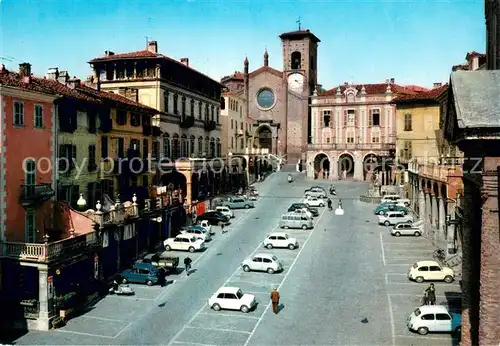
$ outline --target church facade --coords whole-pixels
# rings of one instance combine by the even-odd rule
[[[222,83],[230,90],[242,90],[245,103],[245,112],[252,123],[251,133],[252,137],[251,144],[253,148],[268,149],[269,153],[282,157],[286,163],[295,163],[300,159],[306,161],[307,145],[311,138],[309,97],[313,92],[317,83],[317,50],[320,40],[308,30],[298,30],[280,35],[283,52],[283,65],[281,70],[271,67],[268,62],[269,58],[267,50],[264,54],[263,65],[251,71],[249,61],[245,58],[243,74],[238,73],[223,78]],[[244,78],[236,78],[240,75]]]

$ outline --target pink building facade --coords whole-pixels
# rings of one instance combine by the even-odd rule
[[[311,99],[311,142],[308,146],[307,164],[307,176],[316,179],[327,179],[331,180],[348,179],[359,181],[372,180],[375,176],[372,172],[379,171],[380,184],[388,184],[392,182],[393,160],[395,152],[396,134],[396,113],[395,108],[391,101],[400,94],[415,93],[414,87],[406,87],[397,85],[392,78],[385,83],[376,84],[354,85],[347,83],[327,91],[320,92],[315,91]]]

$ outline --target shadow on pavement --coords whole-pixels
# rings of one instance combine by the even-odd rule
[[[188,271],[187,274],[188,276],[196,272],[198,270],[196,269],[192,269]]]
[[[282,303],[281,302],[278,306],[278,310],[277,312],[278,314],[283,310],[285,309],[285,305]]]

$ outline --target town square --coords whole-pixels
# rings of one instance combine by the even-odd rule
[[[500,345],[500,215],[500,140],[498,136],[500,104],[500,1],[444,2],[266,2],[200,1],[160,2],[11,2],[0,2],[4,19],[0,66],[0,344],[13,345],[433,345]]]

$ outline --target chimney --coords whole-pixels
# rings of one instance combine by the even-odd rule
[[[111,51],[106,51],[104,52],[106,57],[113,56],[115,53]]]
[[[58,76],[56,80],[62,84],[66,84],[70,78],[68,72],[66,71],[60,71]]]
[[[46,76],[49,79],[53,80],[57,80],[59,76],[59,72],[58,67],[54,67],[56,68],[49,68],[47,73]]]
[[[440,82],[435,82],[434,84],[433,82],[433,87],[436,88],[443,86],[442,85],[442,83]]]
[[[249,72],[249,62],[247,56],[244,61],[244,74],[248,74]]]
[[[1,64],[0,67],[0,74],[5,73],[7,73],[8,72],[4,64]]]
[[[395,78],[390,78],[390,83],[393,84],[395,83]]]
[[[149,41],[148,44],[147,50],[153,53],[158,53],[158,50],[157,41]]]
[[[24,77],[27,76],[31,76],[31,64],[25,62],[20,64],[19,65],[19,74]]]
[[[67,86],[72,89],[75,89],[76,87],[81,85],[81,80],[79,79],[75,76],[67,81]]]
[[[181,63],[188,67],[189,67],[189,58],[181,58],[180,61]]]
[[[344,86],[348,86],[350,84],[348,82],[344,82]]]

